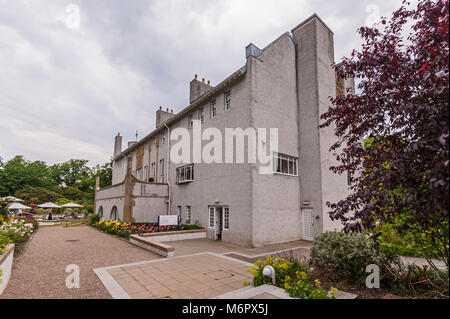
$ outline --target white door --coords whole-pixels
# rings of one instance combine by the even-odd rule
[[[309,241],[313,241],[314,239],[313,217],[313,210],[311,209],[302,209],[302,213],[303,231],[303,239]]]

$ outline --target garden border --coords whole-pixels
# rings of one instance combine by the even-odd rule
[[[12,274],[12,268],[14,256],[15,244],[9,244],[8,243],[6,252],[1,255],[0,258],[0,268],[2,269],[3,273],[1,278],[3,282],[0,282],[0,296],[2,295],[8,284]]]

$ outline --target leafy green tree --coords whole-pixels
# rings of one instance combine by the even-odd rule
[[[112,165],[113,161],[111,159],[111,161],[102,165],[97,165],[94,169],[94,186],[95,184],[95,177],[98,176],[100,177],[100,187],[103,188],[108,187],[112,185]]]

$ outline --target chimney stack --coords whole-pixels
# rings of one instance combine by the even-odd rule
[[[213,88],[211,85],[211,81],[206,82],[206,78],[202,78],[202,79],[201,83],[198,79],[198,75],[196,74],[195,74],[194,78],[195,79],[190,82],[190,98],[189,102],[192,103],[200,97],[206,93]]]
[[[114,157],[116,157],[120,155],[122,151],[122,136],[120,136],[120,131],[117,136],[115,138],[114,155]]]

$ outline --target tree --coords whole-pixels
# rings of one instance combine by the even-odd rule
[[[350,196],[336,203],[327,203],[331,210],[330,215],[333,220],[342,220],[345,231],[373,230],[377,223],[390,223],[402,216],[403,222],[399,227],[399,231],[412,231],[420,233],[422,240],[430,242],[439,247],[441,256],[448,266],[449,154],[449,68],[448,64],[449,52],[448,40],[449,2],[444,0],[421,0],[416,8],[410,9],[406,1],[390,20],[383,18],[381,24],[373,27],[362,27],[358,31],[365,42],[360,51],[354,50],[350,59],[344,58],[342,67],[334,67],[341,78],[356,78],[359,82],[357,95],[349,94],[331,99],[332,105],[322,117],[322,128],[334,124],[338,140],[330,149],[340,164],[330,168],[336,173],[341,174],[347,171],[353,176]],[[405,42],[402,35],[408,23],[412,23],[412,31]],[[364,138],[370,138],[370,147],[363,147]],[[347,154],[352,160],[347,162]]]
[[[98,165],[94,168],[94,172],[93,174],[100,177],[100,187],[103,188],[108,187],[112,185],[112,165],[113,161],[111,159],[111,161],[102,165]]]
[[[72,159],[64,163],[51,166],[51,174],[54,181],[58,182],[59,185],[72,186],[76,186],[83,181],[83,179],[89,178],[91,174],[91,169],[87,165],[88,161],[86,160]]]
[[[48,187],[55,186],[55,184],[48,175],[48,168],[45,162],[40,161],[30,162],[24,159],[23,156],[17,156],[5,163],[0,161],[0,195],[6,196],[14,193],[25,186]]]

